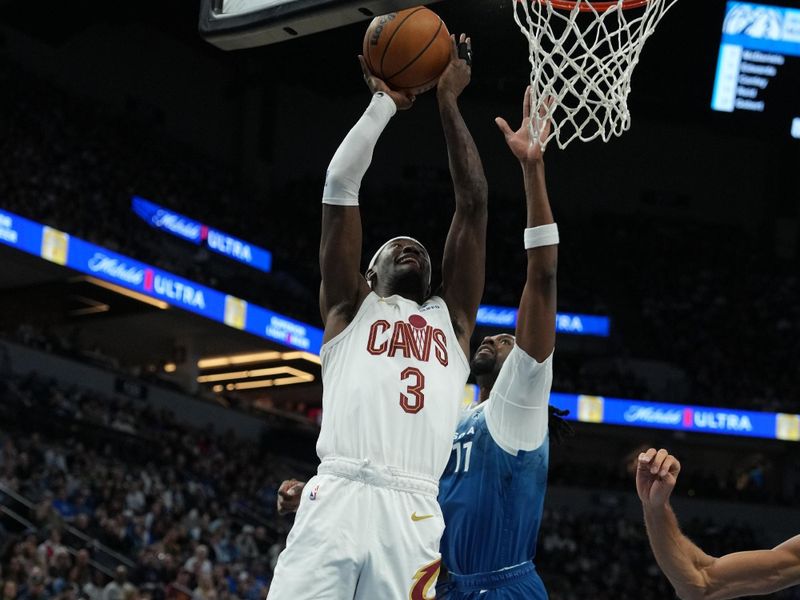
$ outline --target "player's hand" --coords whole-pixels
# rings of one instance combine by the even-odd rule
[[[636,476],[636,485],[638,494],[643,504],[649,506],[658,508],[666,505],[674,489],[681,466],[678,460],[665,449],[658,450],[651,448],[645,452],[640,454],[638,458],[638,466]]]
[[[439,78],[437,86],[437,94],[440,99],[454,99],[459,97],[471,80],[471,70],[472,54],[471,39],[462,33],[457,44],[455,36],[451,34],[451,55],[449,64]],[[463,49],[459,54],[459,47]]]
[[[282,481],[278,491],[277,506],[278,514],[283,515],[297,511],[302,497],[302,492],[306,483],[294,479]]]
[[[541,129],[538,138],[532,138],[531,121],[531,89],[529,85],[524,96],[522,124],[516,131],[511,129],[506,120],[499,116],[494,120],[505,138],[507,144],[514,155],[523,165],[543,160],[544,146],[551,130],[551,121],[547,116],[555,99],[551,97],[547,98],[539,110]]]
[[[369,71],[363,56],[359,54],[358,58],[366,84],[373,95],[378,92],[382,92],[388,95],[395,103],[398,110],[406,110],[412,107],[415,100],[414,94],[407,92],[394,91],[382,80]]]

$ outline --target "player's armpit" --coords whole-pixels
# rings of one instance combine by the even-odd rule
[[[322,277],[320,292],[320,309],[322,320],[326,327],[325,335],[326,341],[334,336],[343,328],[334,317],[340,317],[346,327],[348,315],[354,315],[362,300],[369,294],[369,286],[359,270],[361,254],[361,221],[358,207],[347,207],[323,205],[322,235],[320,245],[320,266]],[[336,321],[329,325],[330,320]]]
[[[733,553],[714,560],[711,564],[701,569],[707,583],[705,593],[695,597],[710,600],[722,600],[744,596],[769,594],[795,585],[800,584],[800,536],[796,536],[771,550],[767,550]]]

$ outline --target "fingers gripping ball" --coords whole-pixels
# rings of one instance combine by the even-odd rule
[[[377,17],[369,25],[363,43],[363,53],[368,69],[394,90],[420,93],[435,86],[438,79],[450,61],[451,43],[447,27],[438,15],[424,7],[415,7]]]

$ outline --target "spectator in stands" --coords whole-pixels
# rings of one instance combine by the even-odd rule
[[[228,564],[234,561],[236,557],[236,548],[231,544],[225,529],[219,526],[214,532],[211,538],[210,545],[214,552],[215,562],[224,564]]]
[[[146,505],[146,498],[143,489],[143,485],[141,481],[134,481],[129,484],[129,491],[126,497],[126,507],[136,514],[140,514],[144,509]]]
[[[166,589],[165,596],[166,600],[191,600],[193,594],[190,588],[191,578],[191,572],[185,569],[180,569],[175,580],[168,585]]]
[[[50,593],[46,588],[45,576],[40,567],[35,566],[30,569],[26,583],[19,591],[18,596],[19,600],[45,600],[49,598]]]
[[[57,592],[61,591],[65,587],[70,575],[72,567],[72,560],[66,548],[62,546],[61,548],[57,549],[54,555],[47,565],[47,575],[52,584],[53,589]]]
[[[105,586],[102,596],[102,600],[128,600],[131,594],[135,593],[136,589],[127,579],[128,577],[127,568],[121,565],[115,569],[114,579]]]
[[[6,570],[6,582],[13,581],[16,585],[18,590],[24,583],[26,579],[26,575],[23,560],[15,555],[11,559]]]
[[[255,530],[254,541],[260,555],[264,556],[268,555],[273,542],[268,539],[266,527],[258,526]]]
[[[214,587],[211,575],[202,574],[198,578],[198,585],[194,590],[192,596],[192,600],[217,600],[217,593]]]
[[[241,531],[236,538],[236,544],[238,555],[242,560],[247,561],[254,559],[259,556],[259,550],[253,535],[255,531],[254,526],[247,524],[249,525],[244,525]]]
[[[1,600],[16,600],[18,591],[17,584],[14,580],[6,580],[3,584],[2,589],[2,593]]]
[[[66,551],[66,549],[61,542],[61,531],[57,528],[51,528],[49,537],[39,545],[37,551],[39,559],[39,563],[42,565],[49,565],[56,554],[62,551]]]
[[[75,516],[75,509],[71,502],[69,501],[65,487],[61,487],[58,491],[55,498],[52,502],[54,508],[63,519],[69,521]],[[63,463],[63,458],[61,462]]]
[[[213,568],[210,560],[208,560],[208,547],[200,543],[196,548],[193,556],[186,561],[184,568],[187,570],[199,581],[201,576],[211,576]]]
[[[84,596],[90,600],[103,600],[103,592],[105,588],[105,577],[99,570],[95,570],[91,580],[82,586],[81,591]]]
[[[85,549],[80,549],[76,555],[74,564],[69,573],[69,581],[77,585],[81,589],[91,581],[91,577],[90,556],[89,551]]]

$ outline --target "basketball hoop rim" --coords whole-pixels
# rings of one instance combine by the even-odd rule
[[[590,12],[594,9],[598,12],[604,12],[619,4],[619,1],[599,1],[585,0],[581,2],[580,0],[534,0],[542,4],[551,4],[555,9],[572,11],[579,3],[579,10],[583,12]],[[641,7],[647,4],[651,0],[622,0],[621,5],[621,9],[632,9]]]

